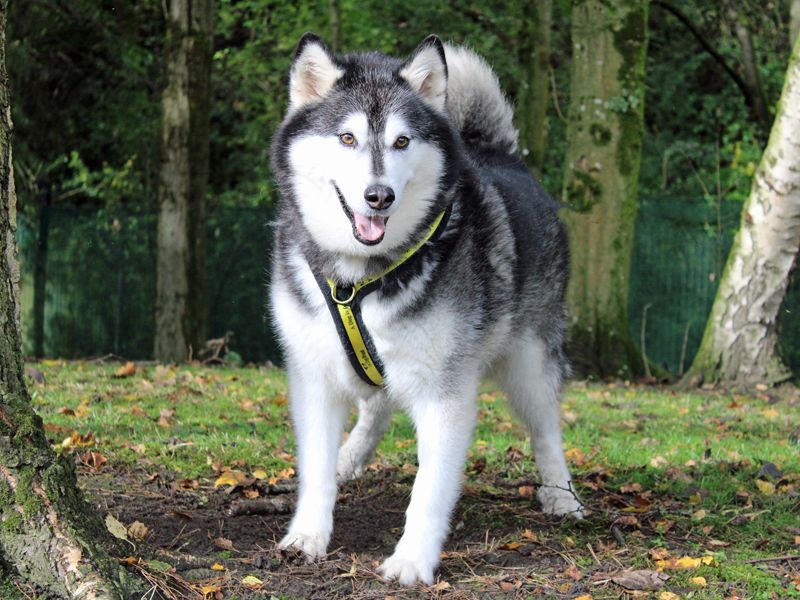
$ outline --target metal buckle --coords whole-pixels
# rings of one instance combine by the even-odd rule
[[[349,305],[355,297],[356,293],[356,287],[354,286],[351,287],[351,292],[348,298],[344,300],[340,300],[337,296],[337,288],[334,284],[331,288],[331,296],[335,303],[342,305]]]

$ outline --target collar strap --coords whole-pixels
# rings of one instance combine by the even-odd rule
[[[316,278],[332,316],[342,345],[354,369],[361,379],[372,386],[382,386],[384,382],[383,366],[376,352],[372,339],[361,318],[360,303],[363,297],[380,288],[384,279],[403,265],[407,265],[427,243],[438,238],[447,225],[451,209],[449,207],[439,214],[428,229],[422,239],[403,253],[395,262],[379,273],[365,277],[351,285],[341,287],[331,279],[315,274]]]

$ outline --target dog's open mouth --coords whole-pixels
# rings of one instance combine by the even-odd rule
[[[388,221],[388,216],[374,215],[365,215],[351,210],[348,206],[341,192],[335,182],[331,181],[343,210],[347,216],[351,223],[354,237],[360,242],[366,245],[374,245],[379,243],[384,238],[386,225]]]

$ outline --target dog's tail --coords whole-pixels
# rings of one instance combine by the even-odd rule
[[[513,123],[513,110],[502,91],[498,79],[489,65],[480,57],[466,47],[445,44],[445,53],[448,71],[447,108],[452,120],[468,147],[484,149],[511,154],[517,152],[519,133]]]

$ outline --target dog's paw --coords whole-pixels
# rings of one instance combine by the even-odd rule
[[[434,582],[433,572],[436,565],[428,562],[418,557],[407,556],[396,552],[392,556],[385,560],[378,570],[386,582],[396,580],[403,586],[411,586],[419,582],[430,585]]]
[[[328,536],[321,534],[309,534],[290,531],[279,543],[277,548],[281,553],[289,555],[294,554],[300,555],[308,564],[326,556],[326,552],[328,541]]]
[[[582,520],[584,517],[583,507],[576,493],[571,489],[542,485],[538,491],[537,496],[545,513],[557,516],[567,516],[576,520]]]
[[[358,478],[362,476],[364,470],[363,461],[360,456],[346,445],[340,449],[337,461],[337,479],[342,482],[350,481]]]

